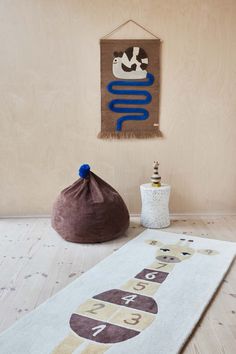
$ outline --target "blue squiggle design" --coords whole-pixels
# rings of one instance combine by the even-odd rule
[[[115,99],[110,102],[108,106],[111,111],[118,113],[129,113],[129,114],[121,117],[117,120],[116,131],[121,131],[123,122],[129,120],[145,120],[149,118],[149,113],[146,109],[142,108],[122,107],[117,107],[117,105],[124,104],[130,105],[133,104],[137,105],[138,104],[142,105],[150,103],[152,99],[151,95],[148,91],[144,90],[132,90],[114,89],[113,86],[151,86],[154,81],[154,76],[149,72],[146,77],[147,79],[146,81],[128,80],[121,80],[113,81],[108,84],[107,89],[110,93],[114,94],[123,95],[132,95],[145,96],[145,99]],[[137,113],[137,115],[133,115],[130,113]]]

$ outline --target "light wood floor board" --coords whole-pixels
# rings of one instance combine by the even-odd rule
[[[1,267],[0,284],[0,332],[6,328],[78,277],[108,255],[115,251],[125,243],[144,230],[139,223],[139,218],[132,218],[130,228],[122,238],[106,243],[94,245],[84,245],[68,243],[61,239],[50,227],[50,219],[44,218],[31,218],[27,219],[0,219],[0,263]],[[226,353],[231,354],[235,353],[236,343],[236,278],[235,265],[233,265],[203,318],[182,352],[188,354]],[[236,216],[219,217],[205,217],[194,219],[189,218],[172,220],[171,226],[166,231],[231,241],[236,241]]]

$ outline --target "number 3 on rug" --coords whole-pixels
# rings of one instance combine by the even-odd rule
[[[138,314],[134,313],[133,315],[132,313],[132,318],[129,320],[124,320],[124,323],[132,325],[137,325],[140,321],[142,317],[140,314]]]
[[[120,309],[109,321],[113,324],[131,329],[138,331],[140,331],[144,329],[150,325],[153,321],[155,318],[155,314],[153,314],[136,310],[131,310],[127,308],[120,308]]]

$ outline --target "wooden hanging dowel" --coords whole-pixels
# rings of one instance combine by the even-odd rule
[[[137,26],[141,28],[157,39],[159,39],[161,42],[161,39],[154,34],[149,30],[144,27],[135,21],[131,19],[128,20],[124,22],[124,23],[120,25],[110,32],[101,38],[102,39],[106,39],[108,38],[114,33],[118,30],[123,27],[130,22],[134,23]]]

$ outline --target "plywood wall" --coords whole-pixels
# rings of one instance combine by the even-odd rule
[[[94,171],[114,186],[124,198],[131,213],[140,212],[139,184],[149,181],[153,159],[159,159],[162,179],[172,185],[171,212],[180,212],[236,212],[236,107],[235,103],[236,81],[236,0],[230,0],[34,0],[14,0],[8,1],[0,0],[0,7],[0,176],[0,215],[48,214],[52,203],[60,190],[75,180],[77,168],[81,163],[89,163]],[[129,18],[133,18],[162,38],[162,76],[160,124],[165,138],[150,140],[105,141],[95,138],[100,129],[100,83],[99,38]]]

